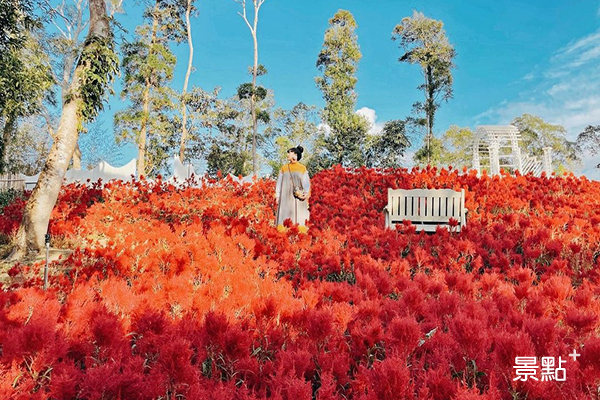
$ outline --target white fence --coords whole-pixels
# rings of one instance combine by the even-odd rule
[[[25,186],[25,181],[22,174],[5,174],[0,176],[0,191],[5,191],[10,189],[23,190]]]

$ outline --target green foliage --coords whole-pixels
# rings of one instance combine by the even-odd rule
[[[472,166],[474,133],[467,127],[461,128],[455,125],[453,125],[445,132],[441,140],[442,146],[440,158],[441,166],[447,166],[451,165],[459,168],[465,166],[469,168]]]
[[[441,139],[432,137],[429,148],[425,145],[418,149],[413,158],[416,164],[423,167],[429,164],[436,166],[443,167],[452,166],[458,168],[466,167],[469,168],[472,166],[472,147],[474,139],[474,134],[468,126],[463,128],[453,125],[444,134]]]
[[[421,124],[427,128],[426,140],[426,147],[432,143],[435,115],[443,101],[448,101],[453,95],[452,87],[453,79],[451,70],[455,67],[454,60],[456,54],[445,33],[442,22],[425,17],[422,13],[414,11],[413,16],[403,18],[401,23],[396,26],[392,33],[392,40],[399,40],[399,46],[404,52],[398,61],[419,65],[426,81],[417,88],[425,93],[425,102],[416,102],[413,106],[413,114],[425,116]],[[433,150],[426,148],[425,155],[433,155]]]
[[[111,34],[107,38],[93,37],[86,39],[83,45],[83,49],[77,66],[84,66],[82,72],[79,76],[81,84],[80,91],[82,102],[79,112],[82,118],[82,122],[89,122],[95,119],[99,112],[103,110],[104,101],[107,99],[107,92],[113,95],[112,84],[115,75],[119,72],[119,62],[118,57],[114,50],[114,39]]]
[[[12,50],[18,49],[27,41],[27,33],[40,25],[39,20],[35,18],[33,13],[34,7],[34,2],[29,0],[0,0],[0,27],[3,27],[0,30],[0,58]]]
[[[406,125],[405,121],[399,120],[393,120],[385,123],[383,130],[380,135],[369,136],[366,148],[367,148],[365,164],[368,167],[393,168],[397,168],[402,166],[402,158],[406,149],[411,145],[410,141],[406,133]]]
[[[597,155],[600,151],[600,125],[588,125],[578,136],[576,142],[576,147],[578,152],[582,153],[587,151],[592,155]],[[600,163],[595,167],[600,168]]]
[[[185,159],[194,162],[201,160],[207,152],[206,147],[207,138],[205,137],[206,129],[212,129],[216,118],[217,103],[221,101],[218,98],[220,88],[216,88],[211,92],[205,91],[199,87],[193,87],[191,91],[186,93],[184,99],[188,112],[187,124],[188,136],[185,149]]]
[[[431,137],[431,142],[430,140],[429,146],[423,146],[416,151],[413,157],[414,162],[418,165],[422,167],[428,165],[442,165],[442,155],[444,152],[444,147],[442,142],[439,138]]]
[[[50,90],[54,82],[51,74],[47,56],[43,52],[36,36],[31,33],[27,35],[27,39],[20,48],[11,50],[0,57],[0,116],[8,120],[12,120],[34,114],[40,111],[43,100],[53,100]]]
[[[9,188],[10,189],[0,191],[0,212],[8,205],[12,203],[15,199],[19,198],[23,198],[23,192],[20,190]]]
[[[316,107],[307,105],[301,102],[296,105],[290,110],[279,109],[274,113],[275,117],[275,123],[266,153],[271,170],[272,176],[277,176],[281,167],[286,161],[288,148],[300,145],[305,149],[301,162],[308,166],[312,165],[312,154],[318,133],[318,116]]]
[[[223,174],[231,173],[236,176],[245,176],[250,172],[248,169],[248,164],[252,161],[251,154],[247,151],[238,152],[233,149],[227,141],[217,139],[212,143],[207,156],[207,174],[213,177],[217,176],[219,170]]]
[[[160,31],[165,42],[171,41],[177,43],[181,43],[187,40],[187,30],[185,22],[185,15],[187,8],[187,0],[146,0],[146,7],[143,14],[143,18],[148,21],[156,21],[156,25]],[[147,34],[150,34],[151,26],[145,26]],[[195,10],[194,6],[191,10]]]
[[[355,113],[355,108],[357,97],[355,89],[357,79],[355,75],[362,55],[359,48],[355,31],[357,25],[351,13],[345,10],[339,10],[329,21],[329,27],[325,33],[323,47],[318,56],[316,65],[323,75],[315,78],[317,87],[322,91],[326,104],[322,114],[323,119],[331,129],[331,135],[322,135],[318,142],[322,145],[317,156],[319,166],[327,167],[338,163],[344,166],[358,166],[364,164],[364,148],[368,124],[365,118]]]
[[[265,99],[267,95],[267,90],[263,87],[259,86],[253,87],[253,83],[244,83],[239,86],[237,90],[237,94],[239,99],[247,99],[251,98],[253,94],[256,101],[261,101]]]
[[[521,145],[525,153],[531,156],[536,156],[540,160],[544,153],[542,148],[549,147],[552,149],[552,157],[554,169],[559,171],[564,170],[572,171],[577,165],[579,160],[576,143],[566,140],[566,130],[563,126],[550,124],[539,117],[528,114],[524,114],[514,119],[511,124],[517,127],[521,134]]]
[[[268,71],[264,65],[260,64],[258,64],[257,69],[257,77],[266,75],[268,72]],[[248,74],[252,76],[254,72],[254,68],[251,66],[249,67],[248,68]]]
[[[51,89],[54,82],[52,77],[47,55],[42,50],[38,37],[39,31],[31,31],[17,32],[15,38],[9,38],[5,46],[5,51],[0,53],[0,118],[4,123],[0,137],[0,173],[12,168],[6,162],[6,148],[15,136],[20,119],[37,113],[42,109],[42,105],[45,100],[53,104]]]
[[[209,175],[215,176],[219,170],[224,174],[231,173],[235,175],[249,175],[252,171],[252,118],[246,111],[249,107],[250,98],[239,99],[238,95],[226,100],[215,99],[208,108],[204,110],[205,118],[204,126],[208,127],[210,131],[202,145],[207,163],[207,171]],[[265,127],[257,136],[258,147],[264,147],[266,142],[273,132],[272,128],[271,109],[274,102],[272,92],[267,91],[265,99],[256,103],[257,121]]]

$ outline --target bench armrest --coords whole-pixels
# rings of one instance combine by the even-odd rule
[[[390,218],[388,207],[387,204],[383,209],[383,211],[385,219],[385,227],[388,228],[390,224],[389,220]]]

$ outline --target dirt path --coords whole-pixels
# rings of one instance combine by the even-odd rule
[[[11,278],[8,276],[8,272],[17,262],[4,262],[3,260],[8,254],[10,250],[8,245],[2,245],[0,248],[0,283],[8,282]],[[49,253],[48,259],[50,263],[58,260],[62,257],[63,260],[67,258],[74,250],[68,249],[64,249],[50,248]],[[39,256],[22,260],[20,264],[33,264],[37,263],[41,261],[45,261],[46,257],[45,249]]]

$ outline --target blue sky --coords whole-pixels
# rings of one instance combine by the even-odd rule
[[[301,101],[321,107],[325,104],[313,80],[318,73],[315,64],[330,17],[340,8],[352,11],[358,25],[357,34],[363,57],[358,68],[357,107],[370,116],[376,128],[391,119],[402,119],[410,114],[412,104],[423,96],[416,88],[422,80],[418,66],[398,63],[401,52],[390,37],[394,26],[415,10],[444,22],[446,32],[457,53],[454,75],[454,98],[442,106],[437,115],[435,131],[439,136],[451,125],[475,127],[481,124],[507,124],[515,117],[527,112],[566,127],[571,140],[587,125],[600,122],[600,1],[480,1],[316,0],[293,1],[285,0],[266,0],[260,12],[259,29],[259,60],[270,72],[259,81],[262,85],[274,91],[277,106],[289,108]],[[222,97],[231,97],[240,83],[248,81],[247,67],[252,63],[252,42],[249,30],[239,15],[240,5],[232,0],[202,0],[196,3],[200,15],[193,19],[194,70],[190,83],[208,90],[220,85]],[[141,23],[141,9],[130,1],[117,18],[132,36],[136,24]],[[181,91],[187,60],[187,44],[177,46],[178,68],[173,87]],[[113,98],[110,109],[102,115],[103,126],[112,130],[112,115],[123,104]],[[587,176],[600,179],[598,172],[589,168],[600,161],[586,157],[584,168]],[[135,152],[126,150],[124,163],[135,156]]]

